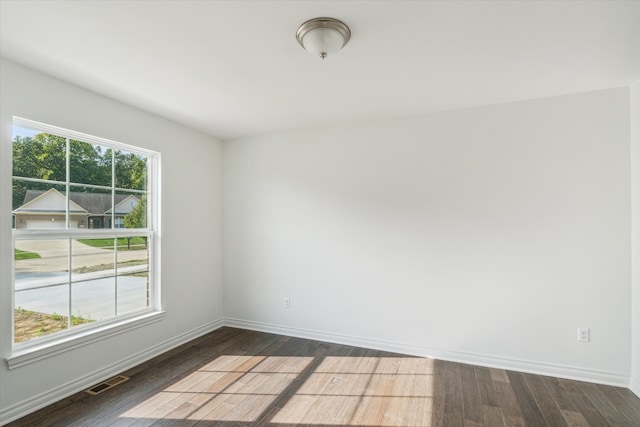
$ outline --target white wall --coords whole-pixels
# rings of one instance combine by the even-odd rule
[[[222,193],[222,147],[220,141],[151,115],[3,60],[0,66],[0,130],[0,231],[0,323],[7,325],[11,323],[11,154],[11,122],[14,115],[162,152],[162,295],[166,316],[163,321],[13,370],[8,370],[5,363],[0,364],[0,424],[53,398],[57,399],[81,385],[88,386],[100,376],[109,376],[109,372],[151,356],[165,348],[213,328],[222,315]],[[11,354],[9,328],[3,326],[0,330],[0,357],[5,358]],[[47,398],[42,392],[51,392]]]
[[[632,192],[632,275],[632,366],[631,389],[640,397],[640,81],[637,81],[631,88],[631,146]]]
[[[629,90],[624,88],[394,120],[224,141],[224,185],[225,317],[234,325],[412,352],[444,358],[623,385],[628,384],[631,363],[630,244]],[[591,327],[591,343],[577,343],[577,327]],[[291,309],[282,308],[285,295],[291,297]]]

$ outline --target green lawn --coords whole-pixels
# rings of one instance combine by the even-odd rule
[[[132,237],[128,243],[128,238],[117,238],[117,245],[119,250],[127,250],[131,245],[131,249],[141,249],[146,247],[146,239],[143,237]],[[90,246],[100,248],[113,249],[114,245],[114,238],[107,238],[105,239],[78,239],[78,242]]]
[[[15,260],[19,260],[32,259],[41,258],[39,254],[37,253],[19,250],[20,249],[15,249]]]
[[[15,342],[23,342],[38,337],[49,334],[68,329],[68,317],[56,313],[50,314],[32,311],[17,307],[14,316],[14,336]],[[72,327],[87,323],[91,323],[95,321],[89,318],[72,315],[71,320]]]

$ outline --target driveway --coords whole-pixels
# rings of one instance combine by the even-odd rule
[[[68,285],[53,286],[43,288],[18,290],[15,294],[15,306],[27,310],[51,314],[56,313],[66,315],[70,309],[72,314],[84,317],[95,321],[104,320],[115,316],[116,312],[120,315],[147,307],[147,278],[135,276],[117,276],[117,290],[115,278],[99,278],[72,284],[71,292]]]

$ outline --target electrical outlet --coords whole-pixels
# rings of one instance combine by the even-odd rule
[[[284,297],[284,308],[288,308],[287,309],[291,308],[291,304],[290,297]]]
[[[589,342],[590,340],[590,332],[589,328],[578,328],[578,341],[581,342]]]

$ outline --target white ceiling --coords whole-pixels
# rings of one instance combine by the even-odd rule
[[[225,139],[289,129],[402,116],[624,86],[640,78],[640,1],[184,1],[56,1],[0,1],[0,55],[83,87]],[[341,53],[322,62],[299,47],[294,35],[301,22],[320,15],[341,19],[352,29],[352,39]]]

